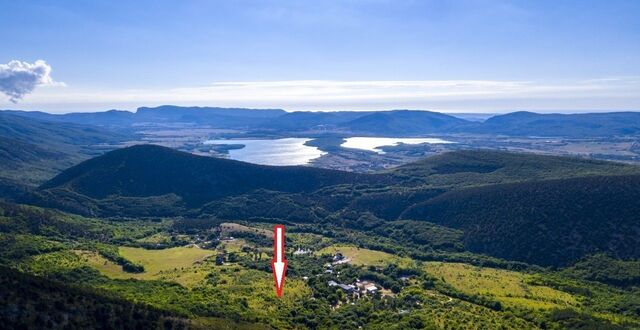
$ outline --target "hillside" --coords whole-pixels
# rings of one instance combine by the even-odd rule
[[[55,122],[66,122],[86,125],[103,126],[111,126],[130,125],[133,121],[134,114],[128,111],[118,110],[111,110],[100,112],[72,113],[62,114],[54,114],[37,111],[18,111],[6,110],[1,112],[4,113],[30,118]]]
[[[305,130],[333,130],[347,134],[357,134],[391,136],[408,136],[426,134],[437,132],[444,132],[449,129],[468,124],[466,120],[441,113],[417,110],[392,110],[375,112],[367,111],[307,112],[292,112],[272,119],[258,126],[262,129],[274,129],[279,130],[283,129],[304,131]]]
[[[516,153],[487,150],[463,150],[431,156],[419,161],[400,166],[390,172],[404,181],[411,181],[430,186],[452,186],[456,187],[536,180],[567,178],[583,176],[604,175],[640,174],[640,167],[621,163],[590,160],[572,157],[549,156],[524,153]]]
[[[624,164],[568,158],[486,151],[458,151],[435,156],[376,175],[327,170],[301,166],[282,167],[264,166],[223,159],[198,156],[152,145],[141,145],[111,152],[68,169],[43,185],[24,202],[63,209],[82,214],[135,214],[139,216],[159,216],[174,215],[217,201],[204,209],[219,215],[236,216],[243,214],[249,217],[281,216],[302,221],[312,221],[319,218],[311,213],[328,214],[345,208],[360,212],[372,212],[383,219],[394,220],[408,207],[427,200],[452,188],[503,183],[600,175],[640,174],[640,168]],[[370,189],[380,184],[385,187],[380,191]],[[242,196],[234,199],[220,200],[232,196]],[[309,205],[314,205],[314,211],[310,213]],[[285,197],[281,194],[298,194]],[[321,188],[327,188],[311,194]]]
[[[198,156],[154,145],[141,145],[113,151],[70,168],[46,183],[22,202],[57,208],[84,215],[143,216],[199,215],[224,219],[259,221],[270,219],[295,223],[326,223],[361,230],[368,230],[399,219],[426,221],[463,232],[464,249],[501,258],[541,265],[566,266],[592,253],[604,252],[620,258],[640,258],[640,231],[636,214],[640,214],[637,201],[640,196],[640,168],[631,165],[569,158],[487,151],[461,151],[430,157],[383,174],[361,174],[304,167],[284,167],[264,166],[223,159]],[[416,244],[431,245],[423,240],[406,238]],[[418,222],[411,225],[416,233],[422,230]]]
[[[269,129],[282,130],[280,129],[295,130],[332,129],[339,125],[371,113],[372,112],[351,112],[347,111],[327,112],[310,112],[296,111],[279,116],[263,123],[258,126],[261,129]]]
[[[145,107],[138,108],[133,118],[136,122],[169,123],[174,123],[178,122],[204,125],[208,125],[213,127],[226,128],[245,127],[263,122],[269,119],[283,115],[286,111],[279,109],[256,109],[234,108],[202,107],[184,107],[168,105],[153,108]]]
[[[450,191],[425,202],[413,205],[400,216],[405,219],[424,220],[444,226],[464,230],[464,244],[469,250],[511,260],[517,260],[545,266],[566,266],[589,254],[604,252],[623,259],[640,259],[640,200],[640,175],[576,178],[495,185]]]
[[[287,167],[265,166],[218,158],[198,156],[163,147],[151,145],[140,145],[110,152],[102,156],[86,161],[63,172],[40,187],[41,190],[64,189],[96,199],[100,199],[115,195],[126,197],[146,197],[173,194],[177,195],[189,206],[197,206],[209,201],[227,196],[237,195],[259,189],[287,192],[308,192],[324,186],[346,183],[384,181],[388,177],[380,175],[366,175],[307,167]]]
[[[32,185],[39,184],[48,179],[56,173],[93,155],[100,154],[104,148],[109,148],[108,144],[119,143],[129,138],[127,134],[119,133],[94,126],[48,121],[0,112],[0,177],[17,180],[24,184]]]
[[[635,135],[640,133],[640,112],[620,112],[573,114],[540,114],[531,112],[521,111],[489,118],[483,123],[472,128],[458,129],[458,131],[525,136],[573,136],[577,137],[623,135]]]
[[[5,306],[0,311],[0,321],[5,329],[31,329],[72,328],[138,328],[142,329],[161,328],[194,328],[186,317],[146,305],[132,302],[102,290],[75,287],[20,272],[0,266],[0,285],[4,288],[0,297],[0,306]]]
[[[121,129],[138,123],[190,123],[220,127],[245,126],[258,123],[270,118],[274,118],[285,114],[284,110],[274,109],[254,109],[207,107],[184,107],[167,105],[156,107],[139,107],[135,113],[119,110],[111,110],[102,112],[82,113],[54,114],[36,111],[12,111],[6,110],[1,113],[47,121],[72,123],[84,125],[107,126],[113,126]]]
[[[441,113],[426,111],[394,110],[394,111],[374,112],[341,124],[340,127],[359,134],[370,134],[388,136],[411,136],[441,132],[445,132],[455,127],[462,127],[469,123],[462,119]]]
[[[39,120],[0,112],[0,137],[8,139],[12,139],[57,149],[64,149],[70,146],[85,146],[112,141],[118,141],[127,138],[127,136],[108,130],[94,126],[68,123],[57,123],[45,120]]]

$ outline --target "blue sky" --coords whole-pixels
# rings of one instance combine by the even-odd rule
[[[288,110],[350,110],[408,108],[458,112],[500,112],[523,109],[543,111],[590,111],[640,109],[640,1],[501,1],[497,0],[421,1],[389,0],[327,1],[19,1],[0,0],[0,65],[15,60],[31,64],[43,59],[51,69],[50,75],[15,103],[0,94],[0,108],[41,109],[56,112],[101,110],[110,108],[133,109],[139,106],[165,104],[264,107],[282,107]]]

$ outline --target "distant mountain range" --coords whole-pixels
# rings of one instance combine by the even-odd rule
[[[499,134],[518,136],[570,136],[577,137],[623,135],[640,135],[640,112],[619,112],[575,114],[539,114],[531,112],[515,112],[490,118],[481,124],[463,128],[457,130],[468,132]]]
[[[153,108],[141,107],[135,113],[115,110],[91,113],[52,114],[41,112],[17,111],[6,110],[1,113],[49,121],[124,128],[139,124],[168,123],[179,123],[201,125],[218,128],[230,128],[256,130],[297,132],[308,131],[337,133],[345,135],[354,134],[384,136],[413,136],[448,133],[496,134],[504,135],[521,136],[593,137],[604,136],[635,135],[640,134],[640,112],[620,112],[577,114],[541,114],[530,112],[517,112],[491,117],[484,121],[468,120],[437,112],[412,110],[315,112],[286,112],[280,109],[258,109],[199,107],[183,107],[166,105]]]
[[[115,126],[124,127],[142,123],[188,123],[221,127],[243,127],[255,125],[271,118],[275,118],[286,114],[285,110],[275,109],[254,109],[232,108],[202,107],[183,107],[167,105],[153,108],[144,107],[138,108],[135,113],[119,110],[111,110],[103,112],[83,113],[56,114],[34,111],[23,111],[5,110],[4,113],[42,120],[101,126]]]

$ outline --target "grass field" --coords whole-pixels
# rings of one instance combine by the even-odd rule
[[[172,235],[162,232],[163,233],[158,233],[135,240],[140,243],[157,244],[172,244]],[[173,237],[176,242],[189,242],[189,236],[185,235],[177,235]]]
[[[519,330],[530,329],[539,329],[539,328],[523,319],[511,316],[460,300],[455,299],[451,302],[441,306],[422,308],[418,313],[428,319],[433,320],[439,329],[475,329],[479,330],[490,329],[515,329]]]
[[[200,261],[207,257],[215,254],[215,251],[201,249],[194,246],[188,246],[186,247],[179,247],[167,249],[155,250],[149,250],[141,248],[125,247],[120,247],[119,252],[123,257],[136,263],[142,264],[145,268],[144,274],[148,276],[153,276],[165,271],[191,267],[195,262]]]
[[[119,248],[120,254],[127,259],[137,263],[142,264],[145,268],[145,272],[141,273],[130,273],[124,272],[120,266],[93,252],[85,251],[75,251],[84,261],[108,277],[116,279],[126,279],[130,278],[146,280],[154,279],[159,280],[174,281],[190,288],[205,279],[206,273],[197,263],[214,254],[217,252],[210,250],[205,250],[192,246],[190,247],[181,247],[158,250],[148,250],[140,248],[124,247]]]
[[[304,296],[311,296],[311,291],[304,281],[298,279],[286,278],[285,283],[285,289],[282,298],[277,298],[274,293],[274,281],[271,273],[256,270],[248,269],[238,265],[214,266],[213,273],[217,278],[216,282],[216,287],[222,291],[235,297],[241,297],[247,300],[247,304],[249,308],[261,311],[266,314],[271,313],[277,313],[277,308],[285,306],[292,307]]]
[[[531,309],[540,309],[559,308],[580,305],[575,297],[567,293],[545,286],[535,286],[526,283],[527,274],[504,270],[479,267],[458,263],[429,262],[425,266],[425,271],[430,274],[445,281],[457,289],[468,294],[477,294],[493,297],[506,306],[524,307]]]
[[[396,264],[402,267],[411,267],[415,265],[415,263],[412,259],[408,258],[399,257],[385,252],[366,249],[350,245],[333,245],[317,251],[317,255],[328,254],[333,254],[340,252],[347,258],[351,259],[351,264],[356,265],[363,265],[367,266],[369,265],[382,266],[390,264]]]
[[[314,249],[317,247],[323,247],[327,246],[331,244],[331,239],[321,235],[310,233],[288,233],[287,238],[292,240],[292,243],[290,247],[308,249]]]
[[[273,235],[272,231],[266,229],[255,227],[250,227],[235,223],[221,223],[220,226],[222,236],[226,236],[234,232],[251,232],[269,237]]]
[[[232,240],[225,240],[221,241],[217,248],[217,249],[221,251],[225,251],[228,253],[235,252],[233,253],[238,253],[241,251],[243,246],[248,246],[247,242],[243,239],[236,239]]]

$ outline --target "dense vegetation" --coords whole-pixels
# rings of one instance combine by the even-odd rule
[[[180,315],[141,304],[137,304],[102,290],[96,290],[86,287],[73,287],[58,282],[40,278],[0,266],[0,285],[3,289],[0,293],[0,322],[5,329],[31,328],[36,329],[88,328],[105,329],[183,329],[193,327],[189,320]]]
[[[6,324],[29,325],[64,319],[65,313],[72,316],[71,320],[85,324],[103,324],[92,317],[105,317],[113,327],[119,327],[117,315],[134,318],[136,323],[161,322],[162,326],[230,328],[328,328],[355,329],[359,327],[400,329],[439,328],[486,328],[501,327],[509,329],[538,328],[632,328],[640,325],[640,305],[637,288],[631,286],[623,290],[586,281],[572,269],[562,272],[551,272],[476,255],[459,253],[448,243],[459,240],[461,232],[433,225],[423,232],[413,232],[422,228],[420,222],[398,221],[367,231],[312,225],[289,225],[287,238],[289,269],[285,295],[281,300],[274,298],[269,265],[271,246],[269,224],[253,223],[249,226],[221,222],[215,219],[187,219],[171,220],[171,225],[146,221],[111,221],[86,219],[36,208],[4,203],[6,219],[22,219],[17,226],[4,226],[1,263],[47,279],[40,279],[13,272],[12,287],[27,295],[21,298],[9,290],[3,293],[8,306],[17,306],[21,316]],[[352,283],[357,280],[374,282],[382,291],[374,295],[360,296],[329,285],[330,281]],[[58,232],[64,225],[76,222],[105,228],[105,237],[62,235]],[[165,240],[181,242],[187,246],[154,250],[132,247],[140,243],[161,242]],[[115,266],[119,257],[145,266],[141,273],[128,273],[126,269]],[[339,250],[352,262],[334,266],[329,274],[325,266]],[[194,243],[205,246],[207,241],[234,235],[235,240],[221,240],[206,249],[195,248]],[[407,236],[417,234],[425,244],[404,243]],[[42,308],[29,297],[44,297],[52,303]],[[440,254],[426,254],[420,251],[427,245]],[[293,251],[299,248],[309,250],[311,254],[293,255]],[[80,289],[70,288],[58,282],[82,284]],[[24,223],[36,223],[35,230],[26,229]],[[83,288],[83,298],[70,298]],[[46,223],[58,230],[42,231]],[[74,312],[76,302],[87,305]],[[508,271],[489,267],[520,269]],[[224,264],[217,263],[218,256],[222,256]],[[437,264],[421,260],[441,260]],[[582,271],[590,266],[580,265]]]
[[[66,168],[101,152],[101,148],[94,145],[105,144],[102,148],[111,149],[108,144],[124,141],[129,135],[121,131],[117,132],[97,127],[70,123],[57,123],[21,116],[0,110],[0,179],[15,179],[24,185],[36,185],[40,183]]]
[[[617,259],[602,253],[586,257],[565,270],[566,274],[580,278],[623,287],[640,286],[640,262],[638,259],[629,261]]]
[[[609,253],[618,258],[640,258],[640,202],[640,176],[622,176],[594,177],[529,182],[474,188],[448,192],[423,203],[412,206],[402,216],[408,219],[425,220],[449,227],[461,229],[465,232],[464,243],[470,250],[512,260],[518,260],[541,265],[566,266],[585,256],[599,251]]]
[[[0,202],[0,267],[0,278],[17,289],[1,293],[0,315],[11,327],[120,326],[124,321],[141,327],[399,329],[442,328],[571,329],[640,328],[638,200],[640,196],[640,170],[634,166],[578,159],[493,152],[465,151],[444,154],[375,175],[358,174],[301,167],[270,167],[196,156],[156,146],[138,146],[111,152],[70,168],[35,191],[24,191],[18,200],[51,208]],[[283,299],[275,298],[269,261],[272,257],[272,224],[283,223],[287,226],[288,275]],[[370,293],[348,287],[374,284]],[[331,265],[339,252],[348,260]],[[45,296],[48,306],[40,306],[34,299]],[[80,302],[87,305],[70,312]],[[78,283],[76,288],[62,283]]]
[[[114,151],[84,162],[65,171],[43,185],[40,189],[65,188],[92,198],[100,199],[113,195],[128,197],[143,197],[176,194],[189,206],[198,206],[208,201],[222,197],[244,193],[258,188],[288,192],[312,191],[325,186],[346,183],[352,183],[362,180],[366,182],[378,180],[384,182],[384,175],[367,175],[305,167],[272,167],[251,164],[237,161],[192,155],[164,147],[149,145],[141,145]]]
[[[384,174],[360,174],[303,167],[271,167],[191,155],[166,148],[146,145],[114,151],[71,168],[45,184],[26,201],[87,215],[118,216],[166,216],[213,217],[222,219],[270,222],[329,224],[339,227],[361,230],[376,230],[376,235],[387,236],[387,232],[397,233],[396,237],[409,243],[451,250],[468,250],[506,259],[546,266],[566,266],[589,254],[604,252],[619,258],[640,258],[637,221],[640,179],[638,166],[551,156],[541,156],[488,151],[465,151],[443,154],[400,167]],[[421,236],[435,229],[433,223],[462,231],[460,236],[450,236],[439,243],[427,243]],[[400,224],[388,223],[397,219],[417,220],[399,231]],[[156,180],[164,173],[172,173],[162,180]]]
[[[481,125],[465,128],[466,131],[515,135],[552,136],[594,136],[631,135],[640,133],[640,113],[632,112],[593,113],[577,114],[539,114],[525,111],[521,111],[490,118]]]

